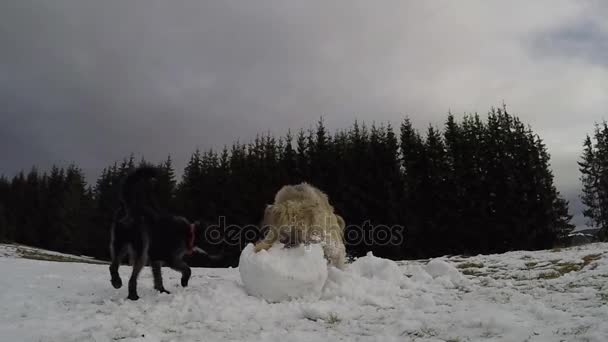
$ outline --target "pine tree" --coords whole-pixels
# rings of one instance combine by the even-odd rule
[[[197,211],[197,207],[196,203],[202,198],[201,188],[201,184],[203,173],[202,157],[199,149],[197,149],[193,154],[184,170],[183,176],[178,189],[179,199],[178,204],[182,209],[184,214],[188,217],[199,217]]]
[[[404,187],[403,211],[406,216],[404,222],[406,229],[405,238],[403,247],[406,254],[411,257],[424,257],[426,248],[425,241],[427,240],[424,235],[425,231],[425,217],[423,212],[426,208],[422,201],[418,200],[424,196],[425,179],[426,175],[425,147],[419,132],[414,128],[409,118],[405,118],[402,123],[400,129],[400,141],[401,159],[403,171]]]
[[[293,148],[293,137],[290,130],[284,138],[284,143],[283,148],[280,154],[280,167],[282,171],[281,182],[283,184],[291,184],[298,183],[300,179],[297,168],[297,159],[296,152]]]
[[[426,223],[425,227],[427,238],[435,242],[429,247],[434,255],[445,254],[446,251],[450,251],[451,243],[453,239],[451,236],[452,231],[447,226],[452,224],[451,216],[455,208],[450,207],[449,203],[446,197],[452,194],[453,190],[450,183],[450,175],[449,162],[445,145],[440,131],[431,126],[429,126],[424,144],[425,157],[424,174],[422,184],[424,190],[420,195],[419,200],[422,202],[423,208],[421,212],[424,215]]]
[[[170,211],[175,211],[175,206],[174,202],[175,198],[176,184],[175,171],[173,167],[173,162],[170,155],[166,160],[158,165],[157,167],[160,171],[159,177],[157,185],[159,206],[162,208],[166,208]]]
[[[23,198],[20,204],[22,216],[21,217],[21,223],[19,231],[20,235],[20,241],[31,246],[41,247],[45,247],[39,233],[43,226],[41,216],[34,214],[42,211],[43,205],[41,196],[42,192],[42,187],[37,167],[32,167],[25,179]]]
[[[87,197],[87,187],[84,174],[81,169],[74,165],[69,165],[66,171],[63,199],[63,206],[65,213],[63,230],[60,238],[56,240],[57,250],[63,250],[72,253],[82,253],[82,245],[80,242],[85,240],[88,233],[85,229],[88,229],[88,225],[91,203],[91,199]],[[110,239],[104,239],[107,245]]]
[[[486,135],[486,127],[477,113],[473,115],[465,115],[460,125],[461,143],[460,161],[452,163],[455,168],[460,164],[460,170],[454,169],[455,174],[461,174],[461,178],[457,182],[460,203],[462,212],[459,223],[461,227],[458,233],[460,237],[462,252],[469,255],[483,252],[488,250],[489,233],[487,227],[489,212],[485,197],[486,184],[488,180],[485,155]]]
[[[331,141],[323,122],[323,118],[321,117],[318,122],[314,134],[310,130],[309,139],[309,146],[311,174],[311,179],[316,186],[324,188],[330,193],[334,192],[333,189],[334,181],[332,163],[330,155],[330,147]]]
[[[310,175],[310,164],[309,166],[310,161],[309,158],[310,154],[309,147],[304,130],[300,130],[298,133],[296,143],[296,162],[298,177],[300,179],[303,181],[309,181]]]
[[[599,167],[598,162],[591,138],[587,135],[583,145],[584,146],[582,160],[578,162],[581,175],[581,181],[583,185],[581,199],[586,208],[583,210],[583,214],[587,219],[587,224],[592,227],[596,227],[600,228],[606,226],[606,223],[602,216],[600,200],[598,193],[599,187]]]
[[[590,226],[600,228],[599,236],[602,241],[608,240],[608,124],[604,121],[601,125],[596,124],[594,132],[593,140],[589,136],[585,139],[582,159],[579,163],[581,174],[581,179],[583,186],[581,199],[585,207],[583,214],[587,218],[587,222]]]

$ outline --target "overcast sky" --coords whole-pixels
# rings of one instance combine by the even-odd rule
[[[180,170],[195,148],[220,147],[237,139],[247,141],[262,132],[282,134],[291,129],[306,128],[314,124],[322,114],[331,129],[348,127],[355,119],[398,124],[405,114],[422,130],[430,123],[441,125],[447,113],[483,112],[504,102],[545,140],[551,154],[558,188],[571,201],[573,212],[578,213],[579,176],[576,165],[583,139],[608,112],[608,1],[558,0],[480,1],[265,1],[57,0],[49,1],[9,0],[0,2],[0,172],[9,175],[36,164],[42,168],[74,161],[94,178],[103,167],[133,152],[155,162],[171,154]]]

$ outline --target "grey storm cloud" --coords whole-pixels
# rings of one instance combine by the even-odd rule
[[[532,51],[538,51],[541,55],[553,54],[556,58],[579,59],[589,63],[603,65],[604,67],[608,66],[608,31],[604,29],[596,23],[590,22],[576,22],[569,26],[566,26],[558,30],[539,35],[530,47]]]
[[[594,122],[602,120],[608,105],[607,22],[608,8],[603,1],[550,0],[528,1],[262,1],[59,0],[49,1],[12,0],[0,2],[0,173],[11,174],[35,164],[41,167],[74,161],[93,177],[106,165],[133,153],[158,161],[171,154],[181,168],[194,148],[220,147],[239,139],[246,142],[258,133],[271,132],[276,134],[313,125],[321,115],[331,129],[348,126],[356,119],[397,124],[407,114],[421,130],[429,124],[441,125],[446,113],[483,112],[503,102],[544,138],[551,153],[558,187],[572,202],[573,211],[579,212],[577,160],[585,134],[592,130]]]

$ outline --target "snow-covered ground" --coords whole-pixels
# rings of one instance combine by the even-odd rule
[[[359,259],[343,272],[331,268],[320,299],[270,303],[246,294],[237,269],[194,269],[190,288],[179,288],[179,274],[165,269],[165,286],[172,294],[158,294],[152,288],[151,271],[145,270],[140,279],[139,302],[126,301],[126,289],[114,290],[110,284],[107,266],[101,265],[26,260],[10,253],[0,253],[0,340],[7,341],[357,341],[608,341],[608,248],[608,244],[593,244],[569,249],[535,252],[521,252],[466,258],[459,257],[397,263],[369,256]],[[121,267],[121,276],[127,280],[131,267]]]

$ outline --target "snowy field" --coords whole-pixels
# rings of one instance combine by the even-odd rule
[[[569,249],[536,252],[521,252],[466,258],[444,258],[422,261],[396,263],[370,256],[358,259],[343,272],[331,268],[320,299],[270,303],[246,294],[237,269],[194,269],[189,289],[179,287],[179,274],[165,269],[165,286],[172,294],[158,294],[152,288],[151,272],[147,268],[140,278],[139,302],[126,301],[126,289],[115,290],[110,285],[107,265],[25,259],[12,247],[0,245],[0,341],[9,341],[337,341],[608,341],[608,254],[608,244],[593,244]],[[121,267],[121,277],[127,279],[131,267]]]

